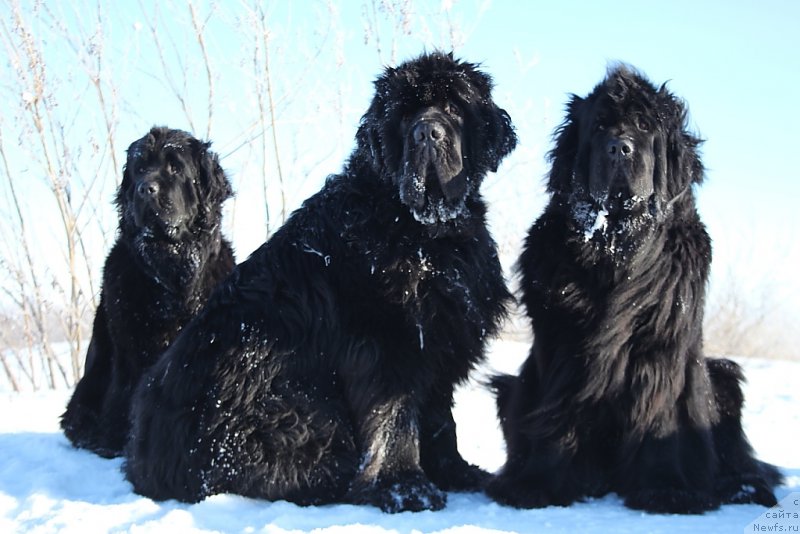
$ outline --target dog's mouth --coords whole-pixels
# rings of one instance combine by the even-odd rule
[[[615,219],[625,219],[634,216],[640,212],[647,202],[647,198],[639,195],[633,194],[630,191],[619,188],[614,188],[603,198],[595,200],[594,204],[599,211],[604,211]]]
[[[407,206],[416,220],[423,224],[430,225],[452,221],[462,217],[467,210],[465,202],[466,195],[462,193],[448,195],[446,190],[441,187],[442,180],[441,169],[432,163],[420,171],[410,169],[408,165],[400,180],[400,201]],[[458,180],[466,182],[465,177],[459,177]],[[447,180],[452,181],[456,177],[448,177]]]
[[[179,241],[188,230],[185,221],[181,218],[172,214],[165,213],[165,210],[152,206],[142,206],[136,205],[133,210],[134,222],[138,230],[140,239],[147,241],[169,241],[174,242]]]
[[[654,160],[651,150],[641,148],[642,143],[638,143],[627,135],[604,138],[602,143],[592,148],[588,181],[588,190],[594,204],[614,217],[622,219],[641,213],[642,204],[654,194]]]
[[[457,220],[466,214],[467,210],[464,200],[451,201],[439,195],[433,194],[426,196],[424,203],[420,206],[411,207],[411,212],[415,219],[419,222],[426,225],[433,225],[445,223]]]
[[[150,241],[165,241],[178,242],[186,230],[181,225],[177,224],[169,224],[165,223],[163,224],[140,227],[140,234],[142,239]]]
[[[571,211],[576,224],[576,231],[583,236],[583,241],[588,242],[604,243],[613,251],[616,243],[650,225],[654,217],[653,204],[649,198],[617,192],[599,200],[590,197],[581,199],[573,198]]]
[[[632,186],[637,180],[630,165],[610,165],[594,167],[595,174],[589,176],[584,187],[580,181],[570,202],[572,215],[576,224],[576,231],[581,234],[586,242],[592,241],[596,242],[613,243],[647,224],[653,217],[653,196]]]
[[[398,185],[401,202],[407,206],[417,221],[423,224],[430,225],[456,220],[465,214],[466,210],[465,200],[468,192],[468,179],[462,158],[460,141],[457,137],[446,133],[446,129],[433,121],[421,120],[412,126],[405,144],[404,165],[398,177]]]

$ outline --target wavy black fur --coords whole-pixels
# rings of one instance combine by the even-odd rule
[[[702,351],[702,322],[706,284],[711,258],[711,242],[696,210],[692,185],[702,181],[703,170],[697,151],[700,141],[686,130],[686,106],[663,86],[658,88],[628,66],[611,67],[607,77],[587,98],[572,97],[564,124],[557,131],[548,186],[552,200],[530,230],[518,263],[523,301],[532,322],[534,337],[532,349],[518,376],[500,376],[493,379],[507,448],[507,463],[488,486],[488,492],[496,501],[524,508],[565,505],[586,497],[618,492],[629,507],[663,513],[699,513],[727,502],[754,502],[769,506],[776,503],[771,489],[781,480],[777,470],[756,460],[741,428],[741,370],[728,360],[705,360]]]
[[[87,351],[84,374],[78,383],[61,420],[61,425],[66,435],[75,446],[91,450],[104,457],[121,456],[128,435],[130,399],[143,371],[153,363],[206,301],[215,285],[231,272],[235,263],[231,247],[221,234],[221,205],[232,193],[230,184],[208,142],[201,142],[184,131],[155,127],[147,134],[130,145],[121,183],[116,198],[119,217],[118,236],[105,262],[100,300],[94,319],[92,337]]]
[[[376,505],[386,511],[438,509],[445,505],[445,490],[476,490],[487,475],[464,461],[458,452],[452,412],[453,389],[483,357],[486,340],[497,332],[509,298],[493,241],[485,225],[485,206],[479,192],[480,182],[516,144],[509,117],[490,100],[491,80],[474,66],[434,52],[388,70],[375,83],[377,92],[358,129],[356,148],[342,174],[330,176],[322,190],[305,201],[280,230],[235,270],[140,384],[134,405],[132,438],[127,449],[126,474],[137,492],[154,498],[198,501],[214,493],[228,492],[274,500],[283,499],[305,505],[346,501]],[[430,157],[451,159],[446,166],[438,160],[411,173],[405,154],[424,152]],[[401,199],[401,190],[411,191],[407,180],[416,181],[418,197]],[[463,179],[467,187],[444,191],[446,184]],[[454,146],[462,151],[463,161],[451,163]],[[467,171],[457,179],[459,163]],[[425,210],[433,202],[442,210]]]

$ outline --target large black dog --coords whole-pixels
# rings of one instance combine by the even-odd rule
[[[494,244],[485,224],[485,206],[478,189],[483,179],[517,144],[509,117],[491,101],[491,80],[473,65],[434,52],[387,70],[375,83],[375,96],[358,129],[356,149],[341,174],[329,177],[321,191],[305,201],[280,230],[231,275],[138,386],[132,412],[132,436],[126,451],[126,474],[137,492],[153,498],[197,501],[220,491],[303,504],[346,502],[371,504],[390,512],[443,508],[447,497],[442,490],[476,490],[485,482],[486,474],[463,460],[458,451],[452,411],[453,389],[483,357],[486,339],[496,333],[509,298]]]
[[[629,507],[655,512],[698,513],[728,502],[776,503],[771,489],[781,479],[776,469],[755,460],[741,427],[741,373],[735,362],[703,359],[702,324],[705,288],[711,259],[711,242],[697,213],[692,187],[704,178],[698,152],[699,140],[686,131],[686,106],[663,87],[657,88],[628,66],[615,66],[587,98],[572,97],[566,120],[557,132],[548,187],[552,197],[543,215],[532,225],[518,264],[523,301],[533,325],[534,343],[518,377],[497,376],[498,409],[507,445],[507,463],[488,487],[489,494],[499,502],[525,508],[568,504],[583,497],[618,492]]]
[[[64,432],[75,446],[89,449],[105,457],[121,455],[128,436],[130,399],[143,371],[151,365],[207,300],[214,286],[232,271],[234,264],[232,249],[220,233],[221,205],[231,194],[231,187],[209,143],[199,141],[186,132],[158,127],[129,146],[122,180],[115,199],[120,219],[117,239],[105,262],[102,289],[86,359],[84,375],[78,383],[61,421]]]

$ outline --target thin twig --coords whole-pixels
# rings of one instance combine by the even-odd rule
[[[208,112],[206,134],[206,139],[210,139],[212,122],[214,86],[210,60],[207,52],[203,34],[205,25],[205,22],[201,28],[198,22],[194,4],[190,1],[188,4],[192,23],[198,43],[200,47],[207,78],[208,90]]]

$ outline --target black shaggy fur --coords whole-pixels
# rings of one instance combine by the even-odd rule
[[[356,149],[341,174],[329,177],[322,190],[305,201],[280,230],[232,274],[139,385],[133,409],[133,429],[124,470],[138,493],[155,498],[195,502],[215,493],[228,492],[273,500],[283,499],[305,505],[345,501],[375,505],[388,512],[443,508],[446,497],[442,490],[476,490],[487,475],[464,461],[457,450],[455,425],[451,411],[454,388],[482,358],[486,339],[496,333],[509,298],[494,243],[485,225],[485,206],[478,189],[482,180],[516,144],[509,116],[490,100],[491,80],[474,66],[434,52],[388,70],[375,83],[375,96],[358,129]]]
[[[572,97],[564,124],[557,132],[549,183],[551,199],[543,215],[532,225],[518,263],[523,301],[533,325],[534,345],[518,376],[499,376],[494,379],[500,417],[507,445],[507,463],[488,486],[488,493],[497,501],[522,508],[567,505],[584,497],[618,492],[629,507],[663,513],[699,513],[727,502],[754,502],[769,506],[776,502],[771,489],[781,479],[777,470],[756,460],[741,428],[741,373],[735,362],[704,359],[702,351],[702,321],[706,283],[711,259],[711,242],[696,210],[692,185],[702,182],[703,170],[697,151],[700,141],[686,131],[686,106],[663,87],[658,88],[627,66],[616,66],[587,98]]]
[[[144,370],[151,365],[207,300],[214,286],[232,271],[234,264],[232,249],[220,233],[221,205],[231,194],[231,187],[209,143],[199,141],[186,132],[159,127],[130,145],[121,183],[115,199],[120,219],[117,239],[105,262],[102,289],[86,359],[84,375],[78,383],[60,423],[65,433],[75,446],[88,449],[106,457],[121,456],[128,435],[130,398]]]

